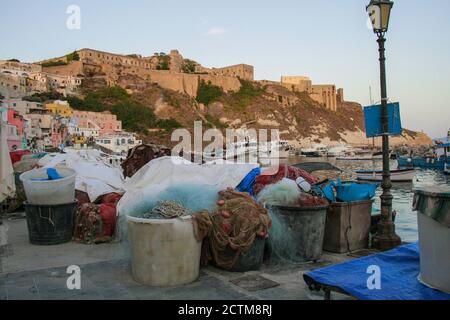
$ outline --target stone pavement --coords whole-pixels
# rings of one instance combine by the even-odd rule
[[[308,290],[302,278],[303,270],[299,268],[279,270],[264,274],[264,267],[262,272],[251,272],[244,274],[226,272],[210,267],[202,269],[199,279],[191,284],[173,287],[149,287],[138,284],[131,277],[130,266],[128,260],[113,260],[115,261],[100,262],[81,266],[81,290],[68,290],[66,283],[69,274],[66,273],[66,267],[59,267],[33,271],[25,271],[0,275],[0,299],[15,300],[68,300],[91,300],[112,299],[117,300],[140,299],[152,300],[156,299],[203,300],[262,300],[266,299],[299,300],[323,300],[323,295]],[[266,279],[274,281],[275,287],[253,291],[249,291],[229,281],[248,276],[260,276],[264,278],[257,278],[256,282]],[[347,297],[334,293],[333,299],[346,299]]]
[[[282,299],[295,300],[323,300],[323,294],[309,291],[301,275],[309,270],[349,259],[349,256],[325,254],[321,262],[297,265],[265,265],[258,271],[243,273],[231,273],[210,266],[201,270],[199,279],[191,284],[174,287],[149,287],[138,284],[131,277],[130,263],[122,247],[118,244],[87,245],[72,243],[53,246],[34,246],[28,243],[26,220],[4,220],[4,224],[8,229],[8,244],[3,246],[0,255],[0,290],[0,299],[42,299],[46,300],[81,299],[93,300],[102,299],[142,299],[223,300]],[[69,276],[66,272],[67,267],[74,264],[81,268],[81,290],[68,290],[66,283]],[[333,299],[350,299],[344,295],[333,294]]]

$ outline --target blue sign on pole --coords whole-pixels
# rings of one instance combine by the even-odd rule
[[[382,112],[382,105],[374,105],[365,107],[364,108],[365,126],[367,138],[382,136],[384,134],[381,120]],[[387,105],[388,109],[388,135],[402,135],[402,129],[400,113],[400,107],[399,103],[390,103]]]

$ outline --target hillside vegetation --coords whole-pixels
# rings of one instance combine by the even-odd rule
[[[224,129],[243,127],[261,129],[279,129],[282,138],[295,143],[333,142],[367,143],[364,132],[364,119],[361,105],[349,102],[339,103],[337,112],[330,111],[316,102],[306,93],[293,93],[280,86],[274,85],[263,86],[257,83],[241,80],[241,89],[236,92],[225,92],[219,87],[206,82],[200,82],[197,97],[193,98],[175,91],[164,89],[153,83],[143,90],[136,90],[131,94],[121,87],[110,87],[97,83],[83,86],[83,94],[78,97],[73,96],[66,98],[57,93],[51,92],[34,95],[25,99],[42,102],[59,99],[67,99],[72,107],[77,110],[100,112],[109,111],[117,116],[126,131],[138,133],[144,141],[152,141],[170,146],[174,144],[171,140],[171,133],[174,129],[184,127],[192,133],[195,121],[202,121],[204,130],[211,128]],[[415,132],[405,131],[410,137],[414,138]]]
[[[99,112],[108,111],[116,115],[118,119],[122,121],[123,128],[127,131],[146,134],[150,128],[159,128],[169,130],[182,126],[174,119],[159,119],[150,107],[132,99],[131,95],[123,89],[119,87],[108,87],[90,92],[83,99],[76,97],[69,97],[68,100],[70,105],[77,110]]]

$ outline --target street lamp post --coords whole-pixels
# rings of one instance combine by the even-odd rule
[[[382,138],[383,160],[383,173],[382,186],[383,192],[381,196],[381,219],[378,224],[377,233],[372,240],[372,247],[382,250],[388,250],[397,246],[401,243],[401,239],[395,232],[395,225],[392,218],[392,203],[393,197],[391,193],[390,164],[389,147],[388,104],[386,79],[385,52],[385,43],[386,41],[385,34],[388,30],[390,13],[394,3],[389,0],[371,0],[370,4],[366,8],[372,23],[374,32],[378,36],[380,71],[381,95],[382,114],[381,121],[383,132]]]

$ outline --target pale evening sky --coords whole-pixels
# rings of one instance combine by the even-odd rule
[[[28,62],[59,56],[80,48],[91,48],[122,54],[137,53],[146,56],[176,48],[185,57],[193,59],[206,66],[217,67],[240,63],[255,65],[255,79],[279,80],[282,75],[306,75],[311,77],[314,83],[333,83],[345,89],[346,99],[369,105],[369,86],[372,86],[374,100],[379,100],[378,50],[375,35],[368,29],[365,7],[370,0],[347,0],[343,1],[317,0],[313,1],[293,0],[229,0],[225,1],[211,0],[146,0],[109,1],[103,0],[48,0],[32,1],[3,1],[0,5],[0,59],[16,58]],[[450,18],[450,0],[396,0],[392,13],[390,29],[387,35],[388,94],[391,101],[400,101],[404,127],[424,131],[434,137],[444,136],[450,127]],[[70,30],[66,27],[67,7],[73,4],[81,8],[81,30]]]

